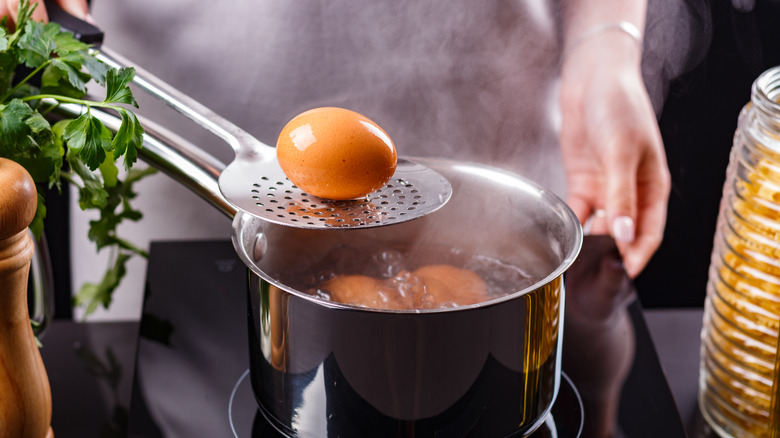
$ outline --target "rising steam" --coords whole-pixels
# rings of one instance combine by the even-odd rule
[[[710,13],[710,5],[708,0],[649,0],[642,68],[647,88],[657,113],[660,114],[666,97],[670,81],[690,70],[703,60],[709,46],[712,35],[712,29]]]

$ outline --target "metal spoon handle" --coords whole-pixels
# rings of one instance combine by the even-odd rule
[[[245,131],[199,102],[161,80],[110,49],[103,46],[97,56],[101,61],[114,68],[133,67],[137,73],[132,83],[154,98],[160,101],[226,142],[236,153],[237,157],[250,157],[256,155],[274,154],[274,148],[264,144]]]
[[[139,151],[140,159],[174,179],[211,204],[228,217],[233,218],[237,212],[236,208],[227,201],[219,189],[218,180],[220,174],[226,165],[185,139],[160,125],[150,120],[139,117],[141,123],[145,130],[143,138],[143,146]],[[120,118],[93,107],[92,114],[100,120],[110,130],[116,133],[121,123]],[[83,107],[79,105],[64,104],[57,107],[54,112],[62,117],[77,118],[83,111]]]

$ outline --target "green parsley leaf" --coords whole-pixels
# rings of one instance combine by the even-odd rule
[[[138,150],[142,148],[144,131],[135,114],[123,109],[118,110],[121,116],[122,122],[116,133],[113,141],[114,157],[118,158],[124,154],[124,165],[125,169],[130,169],[137,159]]]
[[[130,68],[114,69],[109,70],[106,77],[106,84],[107,94],[104,103],[120,103],[132,105],[136,107],[138,106],[128,85],[135,75],[135,68],[129,67]]]
[[[0,51],[3,51],[7,50],[9,42],[8,41],[7,34],[4,28],[0,28]]]
[[[101,175],[102,175],[105,187],[109,188],[109,189],[117,185],[118,181],[118,174],[119,172],[117,167],[115,164],[112,156],[108,155],[103,163],[99,167]]]
[[[128,186],[125,192],[126,197],[130,198],[134,198],[136,194],[133,190],[133,185],[146,177],[156,174],[157,170],[154,168],[148,167],[142,169],[134,168],[130,169],[125,180],[125,184]]]
[[[44,23],[33,21],[27,21],[25,25],[25,32],[19,40],[18,46],[21,50],[19,55],[22,62],[29,68],[37,68],[49,60],[51,54],[56,47],[54,36],[59,30],[59,25],[55,23]]]
[[[39,193],[37,195],[37,207],[35,215],[29,227],[30,230],[33,234],[36,240],[39,240],[43,234],[44,222],[43,222],[46,216],[47,210],[45,204],[45,200],[43,195]]]
[[[149,175],[156,173],[156,169],[148,168],[141,170],[133,168],[129,170],[127,176],[124,181],[115,181],[113,185],[106,184],[106,190],[107,196],[105,204],[101,207],[99,220],[90,221],[89,238],[96,243],[98,249],[111,245],[117,245],[121,248],[131,251],[145,257],[145,252],[130,244],[117,236],[116,227],[124,220],[138,221],[142,218],[142,214],[131,207],[129,200],[137,195],[134,191],[134,184]],[[120,206],[121,210],[117,211]]]
[[[121,217],[105,210],[102,210],[100,219],[90,221],[88,235],[89,239],[95,243],[98,250],[116,243],[114,235],[115,229],[121,222]]]
[[[68,72],[63,69],[56,68],[52,65],[48,65],[43,71],[41,78],[41,88],[40,92],[47,95],[56,95],[80,99],[86,95],[87,90],[86,86],[74,86],[68,79]],[[77,73],[82,83],[86,83],[89,79],[87,75],[82,72]]]
[[[73,55],[66,57],[52,59],[50,65],[45,68],[41,86],[43,93],[47,93],[52,84],[58,84],[64,80],[78,93],[69,93],[68,96],[81,97],[87,94],[87,82],[92,78],[89,74],[81,71],[81,65]]]
[[[82,210],[93,208],[102,208],[107,205],[108,193],[104,187],[102,182],[95,174],[90,171],[81,159],[79,154],[72,149],[69,149],[66,156],[72,172],[79,176],[84,185],[79,191],[79,204]]]
[[[34,146],[29,136],[30,128],[24,121],[32,115],[32,109],[25,103],[18,99],[14,99],[6,105],[0,105],[0,155],[5,156],[10,156],[15,151]]]
[[[53,168],[50,173],[50,178],[48,184],[49,188],[56,186],[60,192],[61,190],[61,186],[60,182],[61,176],[61,171],[65,156],[64,139],[64,132],[69,120],[60,120],[52,126],[51,131],[54,137],[52,143],[42,148],[42,156],[51,159],[53,164]]]
[[[100,304],[107,308],[110,304],[112,300],[112,293],[118,286],[121,280],[126,275],[126,263],[131,257],[129,254],[119,253],[116,258],[113,265],[105,274],[100,283],[88,283],[83,286],[74,298],[75,305],[86,305],[85,314],[93,313]]]
[[[51,134],[51,127],[48,121],[39,113],[36,111],[29,116],[24,120],[25,123],[32,133],[37,135],[42,133],[46,133]]]
[[[74,38],[73,34],[69,32],[62,32],[59,24],[53,23],[48,23],[47,25],[57,26],[56,27],[57,32],[52,35],[52,40],[55,46],[54,51],[59,57],[63,57],[75,52],[87,51],[90,46]]]
[[[35,145],[25,149],[16,151],[7,156],[22,165],[30,174],[36,183],[48,184],[49,187],[55,186],[59,187],[60,173],[64,152],[61,142],[57,142],[57,138],[47,120],[39,112],[33,112],[31,116],[26,119],[25,123],[30,130],[29,138]]]
[[[107,73],[110,69],[110,67],[97,59],[92,54],[85,52],[80,52],[80,53],[69,55],[69,58],[78,57],[80,64],[84,66],[89,74],[95,82],[102,86],[106,86],[106,79]]]
[[[105,159],[106,155],[105,151],[112,151],[112,134],[97,118],[88,113],[86,113],[71,122],[66,127],[64,136],[70,149],[78,151],[81,158],[90,170],[95,171]]]
[[[7,90],[11,88],[13,78],[14,78],[16,69],[19,64],[19,60],[15,53],[11,51],[0,52],[0,90]]]

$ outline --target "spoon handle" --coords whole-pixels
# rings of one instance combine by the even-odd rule
[[[132,83],[154,98],[162,102],[224,141],[240,156],[248,158],[259,155],[268,155],[275,156],[275,149],[261,142],[245,131],[199,102],[168,84],[106,47],[101,47],[98,57],[101,61],[114,68],[133,67],[137,73]]]

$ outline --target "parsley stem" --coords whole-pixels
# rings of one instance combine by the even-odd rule
[[[74,186],[79,189],[83,188],[73,176],[73,172],[63,172],[62,174],[61,172],[61,177]]]
[[[119,237],[115,235],[112,236],[116,243],[121,247],[134,253],[135,254],[148,259],[148,252],[142,249],[128,241]]]
[[[15,92],[23,85],[31,79],[40,71],[51,63],[51,60],[48,60],[42,64],[34,70],[18,83],[12,88],[4,95],[0,98],[0,102],[5,102],[7,98],[11,96]]]
[[[56,109],[60,106],[60,102],[58,102],[54,105],[51,105],[50,107],[43,110],[44,111],[39,111],[41,115],[45,116],[50,112]]]
[[[52,99],[62,103],[69,103],[83,105],[88,108],[93,107],[97,107],[113,109],[122,108],[118,106],[111,104],[74,98],[59,95],[45,94],[41,94],[37,95],[32,95],[21,98],[22,102],[33,101],[31,100]]]

